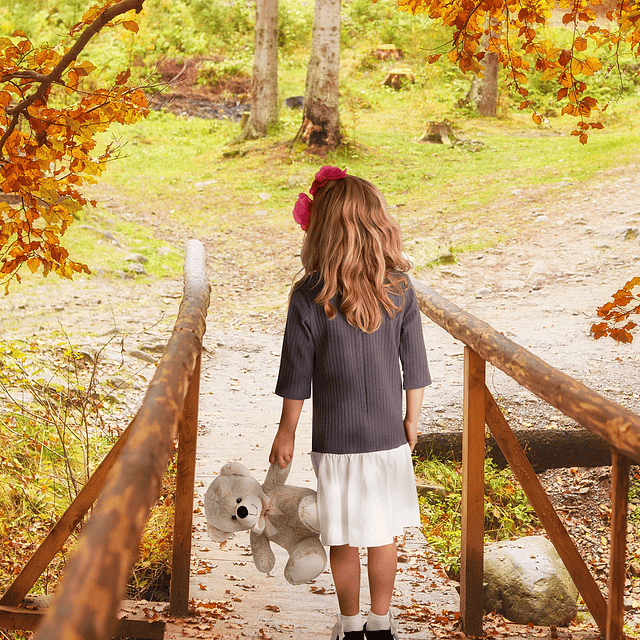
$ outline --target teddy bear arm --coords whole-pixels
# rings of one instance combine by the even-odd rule
[[[265,493],[269,494],[270,493],[281,487],[285,484],[291,469],[291,462],[283,469],[276,463],[272,463],[269,468],[264,482],[262,486]]]
[[[262,573],[267,573],[271,572],[275,564],[275,556],[271,548],[270,543],[265,535],[256,533],[251,530],[250,537],[250,542],[253,559],[257,570]]]

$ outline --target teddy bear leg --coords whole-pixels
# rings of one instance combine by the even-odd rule
[[[271,548],[269,540],[262,534],[258,534],[252,531],[250,533],[250,544],[254,563],[258,571],[262,573],[269,573],[273,568],[275,564],[275,556]]]
[[[326,552],[317,537],[309,537],[303,539],[290,550],[290,557],[284,569],[284,574],[287,581],[292,584],[300,584],[311,581],[321,574],[326,565]]]

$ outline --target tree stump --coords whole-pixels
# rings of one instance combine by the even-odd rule
[[[404,56],[404,52],[395,45],[393,44],[382,44],[377,46],[377,47],[373,54],[378,60],[383,60],[392,59],[399,60]]]
[[[381,84],[385,86],[389,86],[395,90],[399,90],[401,88],[405,81],[415,82],[415,78],[411,69],[407,68],[392,68],[387,75]]]
[[[451,123],[447,119],[441,122],[429,121],[425,131],[418,140],[420,142],[426,142],[452,145],[457,139],[453,132]]]

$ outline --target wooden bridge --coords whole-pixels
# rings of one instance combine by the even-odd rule
[[[189,615],[192,540],[201,353],[209,295],[204,250],[200,243],[192,240],[187,247],[184,271],[184,294],[174,331],[137,415],[0,601],[0,629],[37,629],[36,639],[104,639],[116,636],[151,638],[175,637],[171,620]],[[415,284],[422,313],[464,344],[464,399],[462,540],[460,592],[460,625],[465,635],[480,636],[483,628],[482,577],[484,538],[484,481],[485,425],[489,428],[578,588],[605,640],[623,639],[627,503],[630,463],[640,463],[640,417],[557,370],[420,283]],[[485,366],[488,361],[514,380],[607,442],[612,449],[611,553],[608,598],[604,597],[560,520],[497,403],[485,385]],[[135,561],[142,532],[150,510],[160,495],[162,478],[168,464],[176,436],[179,444],[170,604],[166,613],[152,603],[139,607],[124,607],[121,599],[128,576]],[[93,508],[90,520],[82,533],[54,599],[47,608],[25,604],[30,589],[85,514]],[[411,583],[416,591],[421,590],[414,579]]]

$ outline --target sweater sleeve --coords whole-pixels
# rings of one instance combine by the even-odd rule
[[[308,324],[303,313],[304,301],[298,291],[294,290],[289,306],[283,342],[279,373],[275,393],[280,396],[289,399],[308,399],[311,395],[311,388],[314,360],[314,348]]]
[[[410,286],[405,293],[405,304],[400,336],[400,356],[403,372],[403,386],[405,390],[425,387],[431,384],[431,380],[424,341],[421,318],[414,289]]]

